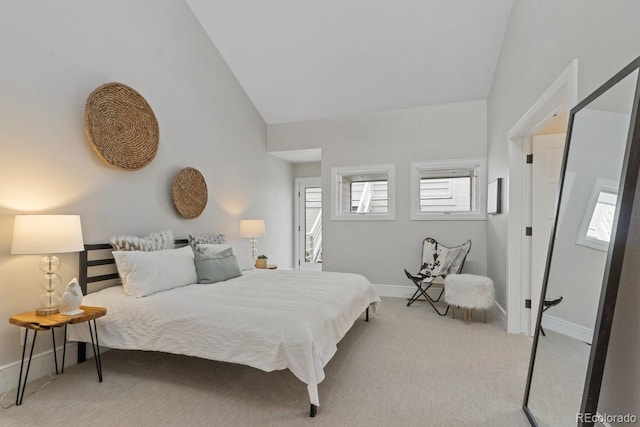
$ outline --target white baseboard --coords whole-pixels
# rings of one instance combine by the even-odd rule
[[[55,368],[54,364],[53,349],[48,350],[40,353],[34,353],[29,372],[28,381],[30,382],[46,376],[50,374],[55,375]],[[0,378],[0,395],[17,387],[20,370],[21,361],[19,360],[0,367]],[[77,363],[77,342],[68,342],[66,347],[65,364],[65,368]],[[59,368],[61,367],[63,351],[63,346],[58,346],[56,350],[58,360]],[[93,357],[93,351],[89,342],[86,349],[88,359]],[[30,349],[30,344],[27,344],[27,351],[25,355],[24,369],[26,370],[28,359],[28,353]],[[110,349],[101,346],[100,351],[101,354]],[[5,397],[6,402],[12,401],[9,397]],[[37,341],[34,351],[38,349]]]
[[[374,286],[378,292],[379,295],[385,297],[391,297],[408,299],[413,295],[416,289],[414,286],[391,285],[383,284],[375,284]],[[491,311],[505,330],[507,327],[507,315],[505,310],[496,301],[491,309]]]
[[[543,315],[542,328],[552,330],[586,343],[590,344],[593,337],[593,330],[552,316]]]
[[[28,380],[32,381],[50,374],[55,375],[55,368],[54,363],[53,350],[50,349],[41,353],[34,353],[30,367]],[[0,367],[3,379],[0,383],[0,394],[17,387],[20,370],[21,361],[19,360]],[[65,367],[76,364],[77,343],[67,343],[65,362]],[[58,365],[61,365],[63,350],[63,346],[57,348]],[[25,371],[28,363],[28,353],[30,349],[30,344],[27,344],[24,366]],[[34,351],[38,348],[37,342]]]
[[[412,286],[393,285],[379,284],[373,284],[379,295],[385,297],[406,298],[410,298],[416,290],[416,287]]]
[[[492,307],[491,306],[491,311],[494,315],[505,331],[507,330],[507,314],[504,308],[496,301]]]

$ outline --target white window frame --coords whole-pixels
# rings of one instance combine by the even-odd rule
[[[595,210],[600,193],[603,192],[613,193],[618,195],[618,183],[614,180],[598,177],[597,177],[588,203],[586,207],[585,214],[577,237],[576,244],[605,252],[607,252],[609,247],[609,243],[598,239],[592,238],[587,235],[593,214]]]
[[[351,166],[332,167],[331,172],[331,187],[332,195],[331,220],[360,221],[391,221],[395,220],[396,180],[396,175],[395,164],[377,164],[379,165]],[[341,189],[340,187],[341,176],[364,175],[368,174],[377,175],[383,174],[387,175],[388,190],[388,209],[386,213],[371,213],[341,212]]]
[[[410,216],[411,220],[487,220],[486,205],[487,182],[486,171],[486,158],[471,158],[467,159],[463,159],[411,162],[410,205]],[[450,170],[452,169],[474,169],[476,176],[474,188],[476,201],[475,210],[468,212],[420,212],[420,182],[421,172],[426,171]]]

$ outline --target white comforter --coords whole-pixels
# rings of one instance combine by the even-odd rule
[[[142,298],[134,298],[125,294],[121,286],[111,287],[84,297],[83,305],[107,307],[108,314],[97,321],[100,344],[111,348],[169,352],[247,365],[266,371],[288,369],[307,385],[311,404],[319,405],[317,386],[325,377],[323,368],[336,352],[336,345],[368,306],[373,303],[374,311],[380,301],[375,289],[367,279],[361,275],[347,273],[252,270],[235,279],[206,285],[196,284],[161,292]],[[69,325],[69,340],[90,342],[88,327],[80,325]]]

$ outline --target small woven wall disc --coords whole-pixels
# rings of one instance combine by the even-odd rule
[[[156,154],[159,142],[159,132],[158,123],[152,109],[143,97],[136,91],[130,87],[123,84],[114,82],[105,84],[94,90],[88,97],[85,108],[85,132],[90,143],[95,151],[106,163],[117,168],[125,170],[136,170],[142,168],[152,161]]]
[[[203,211],[206,206],[208,199],[208,192],[206,183],[204,177],[197,169],[190,167],[186,167],[179,171],[173,180],[172,189],[172,197],[174,205],[182,217],[189,219],[197,218]]]

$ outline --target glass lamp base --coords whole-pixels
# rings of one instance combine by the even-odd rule
[[[41,307],[37,309],[36,310],[36,315],[42,316],[46,315],[50,315],[59,313],[59,308],[57,307]]]

